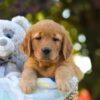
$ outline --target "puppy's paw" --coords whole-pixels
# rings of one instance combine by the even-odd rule
[[[57,86],[60,91],[65,92],[69,92],[71,89],[71,81],[70,80],[62,79],[56,79]]]
[[[33,92],[33,90],[35,90],[37,86],[36,81],[35,79],[29,80],[27,80],[21,79],[20,84],[20,86],[23,92],[27,94],[29,94]]]

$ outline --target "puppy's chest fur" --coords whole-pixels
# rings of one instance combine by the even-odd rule
[[[57,68],[58,64],[55,64],[43,62],[38,62],[38,68],[37,66],[36,70],[38,74],[38,76],[50,77],[54,77],[55,76],[55,72]]]

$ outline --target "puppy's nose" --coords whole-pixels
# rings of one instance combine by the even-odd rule
[[[4,46],[7,45],[7,40],[2,38],[1,40],[0,38],[0,46]]]
[[[49,48],[43,48],[42,51],[45,55],[49,55],[51,51],[51,49]]]

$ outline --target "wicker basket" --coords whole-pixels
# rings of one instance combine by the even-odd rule
[[[66,99],[67,100],[78,100],[78,84],[75,89]]]

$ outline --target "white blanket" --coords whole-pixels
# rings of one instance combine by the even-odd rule
[[[76,85],[78,81],[76,77],[73,77],[72,80],[73,82],[71,83],[73,83],[71,87],[71,90],[67,93],[63,93],[58,90],[56,84],[52,79],[48,78],[38,78],[38,86],[37,90],[33,92],[34,93],[28,95],[23,93],[20,88],[19,86],[20,74],[18,73],[11,73],[4,78],[0,78],[0,100],[63,100],[68,96],[70,95],[73,90],[74,90]]]

